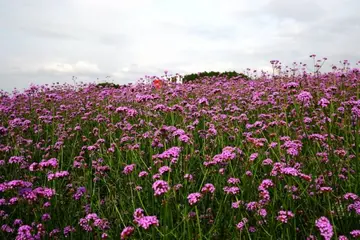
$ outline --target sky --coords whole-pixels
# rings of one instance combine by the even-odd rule
[[[204,71],[233,71],[244,72],[246,68],[265,70],[271,70],[270,60],[279,60],[285,65],[300,61],[311,64],[310,54],[329,58],[325,66],[337,64],[342,60],[349,60],[353,65],[360,60],[360,27],[360,0],[255,0],[65,0],[0,0],[0,88],[8,91],[27,88],[32,84],[50,84],[54,82],[64,82],[73,83],[73,76],[77,77],[76,82],[95,82],[107,79],[119,84],[127,84],[147,75],[162,75],[165,70],[173,74],[178,73],[183,74]]]

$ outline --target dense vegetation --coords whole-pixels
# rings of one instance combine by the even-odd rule
[[[354,239],[360,237],[360,77],[357,68],[313,75],[279,76],[275,79],[265,75],[254,80],[211,73],[194,82],[188,77],[189,83],[181,84],[168,83],[158,89],[142,84],[117,88],[93,85],[71,86],[33,86],[25,91],[12,94],[1,93],[0,106],[0,197],[1,239],[100,239],[281,239]]]
[[[203,72],[188,74],[183,76],[183,83],[185,83],[197,81],[204,78],[205,77],[209,77],[224,78],[228,79],[233,78],[249,79],[249,77],[242,73],[238,73],[235,71],[231,71],[219,72],[211,71],[209,72],[205,71]]]

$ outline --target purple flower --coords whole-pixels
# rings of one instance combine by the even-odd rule
[[[354,238],[360,238],[360,230],[354,230],[350,232],[350,235]]]
[[[22,156],[12,156],[8,161],[8,163],[13,164],[21,164],[25,162],[25,158]]]
[[[54,237],[60,233],[61,232],[60,229],[56,229],[58,228],[54,229],[53,230],[49,232],[49,237]]]
[[[108,234],[106,233],[102,233],[101,237],[102,239],[106,239],[108,236]]]
[[[352,115],[355,119],[359,119],[360,117],[360,108],[356,106],[355,106],[351,109]]]
[[[253,161],[257,158],[259,154],[258,153],[254,153],[250,155],[249,160],[250,161],[252,162]]]
[[[299,175],[299,171],[297,169],[290,167],[285,167],[281,169],[280,172],[285,175],[297,176]]]
[[[34,239],[32,234],[31,231],[33,230],[31,226],[27,225],[23,225],[21,226],[20,226],[17,233],[16,240],[32,240]]]
[[[136,166],[135,164],[131,164],[126,166],[125,166],[123,170],[123,172],[126,176],[127,175],[133,172]]]
[[[200,104],[210,105],[209,104],[209,103],[207,99],[208,98],[203,97],[199,99],[198,102]]]
[[[105,230],[110,228],[109,223],[106,219],[102,219],[98,217],[96,213],[90,213],[84,218],[82,218],[79,220],[79,224],[85,231],[90,232],[92,231],[93,227],[100,228],[98,229]]]
[[[162,195],[170,190],[170,188],[167,182],[166,182],[162,180],[157,180],[157,181],[153,183],[152,187],[155,193],[153,194],[156,196],[158,196]]]
[[[210,162],[205,162],[204,165],[213,165],[229,161],[235,158],[236,157],[235,148],[231,147],[224,147],[221,154],[218,154],[214,156],[212,161]]]
[[[267,188],[272,187],[274,186],[274,182],[273,184],[272,180],[268,179],[264,179],[260,185],[259,185],[258,189],[259,191],[269,189]]]
[[[159,172],[161,176],[162,175],[167,172],[171,172],[171,168],[167,166],[163,166],[159,168]]]
[[[318,103],[318,105],[319,105],[324,108],[325,107],[327,107],[330,103],[330,101],[329,100],[325,98],[321,98]]]
[[[250,202],[246,204],[246,210],[249,211],[253,211],[257,209],[259,205],[257,202]]]
[[[263,160],[262,165],[265,166],[272,165],[273,163],[273,161],[272,160],[268,158],[268,159]]]
[[[49,173],[48,176],[48,180],[50,181],[54,179],[61,178],[63,178],[69,176],[69,172],[67,171],[62,171],[54,173]]]
[[[243,205],[243,201],[239,200],[240,201],[232,202],[231,207],[237,209],[239,208],[242,203]]]
[[[190,181],[194,180],[193,179],[193,178],[192,174],[185,174],[184,177],[184,179],[186,179]]]
[[[34,189],[32,192],[38,196],[43,197],[49,199],[50,199],[55,195],[55,191],[54,189],[38,187],[39,188]]]
[[[67,237],[68,237],[71,232],[75,232],[76,230],[74,227],[70,226],[66,226],[63,231],[64,236]]]
[[[133,228],[135,227],[128,226],[126,227],[125,227],[121,233],[120,238],[121,236],[121,240],[124,240],[130,237],[133,233],[135,229]]]
[[[144,177],[148,176],[148,172],[144,171],[141,171],[138,176],[139,177]]]
[[[303,91],[297,96],[297,100],[301,103],[305,105],[303,106],[309,106],[311,99],[312,101],[312,96],[310,92],[304,91]]]
[[[46,168],[54,168],[54,169],[58,167],[58,162],[56,158],[52,158],[46,161],[46,160],[41,161],[38,165],[39,165],[40,169],[42,169],[42,170]]]
[[[294,216],[294,214],[290,211],[286,211],[280,210],[282,211],[279,211],[277,218],[277,220],[283,223],[287,223],[289,219],[293,218]]]
[[[357,195],[353,193],[347,193],[343,196],[345,200],[349,200],[350,199],[355,200],[359,199],[358,195]]]
[[[318,229],[319,229],[321,236],[323,236],[325,240],[330,240],[333,235],[334,235],[333,230],[333,228],[330,222],[326,217],[323,216],[321,217],[315,221],[315,224]]]
[[[46,213],[44,214],[43,214],[41,219],[43,220],[41,221],[49,221],[51,218],[50,214]]]
[[[215,192],[215,188],[213,184],[209,183],[205,184],[204,187],[202,187],[201,192],[202,193],[206,193],[208,192],[213,193]]]
[[[242,231],[248,221],[248,219],[247,218],[243,218],[236,226],[238,230]]]
[[[153,154],[153,159],[157,159],[155,158],[161,159],[178,158],[180,153],[181,149],[180,147],[173,147],[169,149],[160,154],[154,155]]]
[[[145,229],[147,229],[151,226],[154,225],[159,226],[159,222],[156,216],[144,216],[144,210],[140,208],[137,208],[134,213],[133,215],[134,217],[134,222],[139,226]]]
[[[143,227],[141,228],[147,229],[151,226],[153,225],[158,226],[159,226],[159,222],[156,216],[145,216],[143,217],[137,221],[138,226]]]
[[[240,183],[240,179],[236,178],[229,178],[227,181],[227,183],[232,184],[236,184]]]
[[[173,189],[176,191],[183,187],[183,185],[181,184],[177,184],[173,186]]]
[[[267,216],[267,212],[266,209],[263,208],[258,210],[258,215],[264,218]]]
[[[228,194],[235,195],[239,193],[240,189],[237,187],[231,187],[225,186],[223,189],[226,194]]]
[[[73,196],[73,197],[75,200],[79,200],[85,193],[86,192],[86,188],[84,187],[78,187],[76,192]]]
[[[134,211],[133,216],[135,221],[139,220],[140,218],[144,217],[144,210],[140,208],[138,208]]]
[[[1,229],[3,232],[12,233],[14,232],[14,229],[9,226],[10,225],[5,224],[1,226]]]
[[[187,198],[190,205],[194,205],[195,204],[200,200],[202,196],[201,193],[195,192],[197,193],[193,193],[189,194]]]
[[[21,225],[23,224],[23,221],[20,219],[15,219],[13,223],[14,226]]]
[[[347,206],[348,211],[354,210],[357,215],[360,215],[360,201],[356,201],[352,204],[348,205],[348,208]]]
[[[190,141],[190,137],[184,134],[184,135],[179,136],[179,140],[182,142],[187,143]]]

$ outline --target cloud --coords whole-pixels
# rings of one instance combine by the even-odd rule
[[[79,61],[74,64],[64,63],[50,63],[45,65],[38,71],[42,72],[41,71],[52,73],[59,73],[72,74],[77,75],[77,74],[81,75],[85,75],[95,73],[99,73],[100,71],[99,67],[95,64],[83,61]]]
[[[298,21],[307,22],[316,20],[322,17],[325,11],[322,7],[323,5],[318,3],[318,1],[310,0],[293,1],[283,0],[271,0],[262,10],[262,14],[269,14],[279,18],[289,18],[294,19]]]
[[[60,31],[52,29],[41,28],[27,27],[20,27],[20,29],[28,34],[41,38],[47,38],[59,40],[59,39],[64,40],[79,40],[79,38],[73,34],[64,32],[65,31]]]
[[[146,75],[162,75],[165,69],[179,74],[209,70],[225,71],[230,70],[243,71],[247,68],[269,68],[271,59],[277,59],[287,64],[297,61],[311,62],[308,56],[313,53],[329,58],[327,65],[346,59],[354,62],[360,60],[360,51],[357,46],[360,39],[360,16],[357,12],[360,7],[360,2],[356,0],[337,1],[333,0],[296,1],[276,0],[196,0],[171,1],[159,0],[139,0],[135,1],[115,0],[62,0],[55,5],[50,1],[35,0],[24,3],[17,1],[0,1],[0,38],[3,42],[0,46],[0,88],[10,90],[14,87],[26,87],[29,83],[72,82],[72,76],[76,76],[84,81],[92,81],[110,76],[117,84],[133,82]]]

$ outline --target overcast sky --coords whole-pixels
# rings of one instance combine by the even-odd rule
[[[313,53],[320,57],[329,57],[328,66],[341,60],[347,59],[354,63],[360,59],[360,0],[354,0],[180,0],[53,0],[0,0],[0,89],[11,90],[15,87],[22,89],[31,83],[40,84],[56,82],[72,82],[72,76],[77,76],[79,81],[93,81],[109,76],[117,83],[125,83],[134,82],[145,75],[161,75],[165,69],[172,73],[185,73],[212,70],[224,71],[229,70],[243,71],[247,68],[268,70],[270,66],[269,60],[277,59],[285,63],[296,61],[310,62],[309,55]]]

